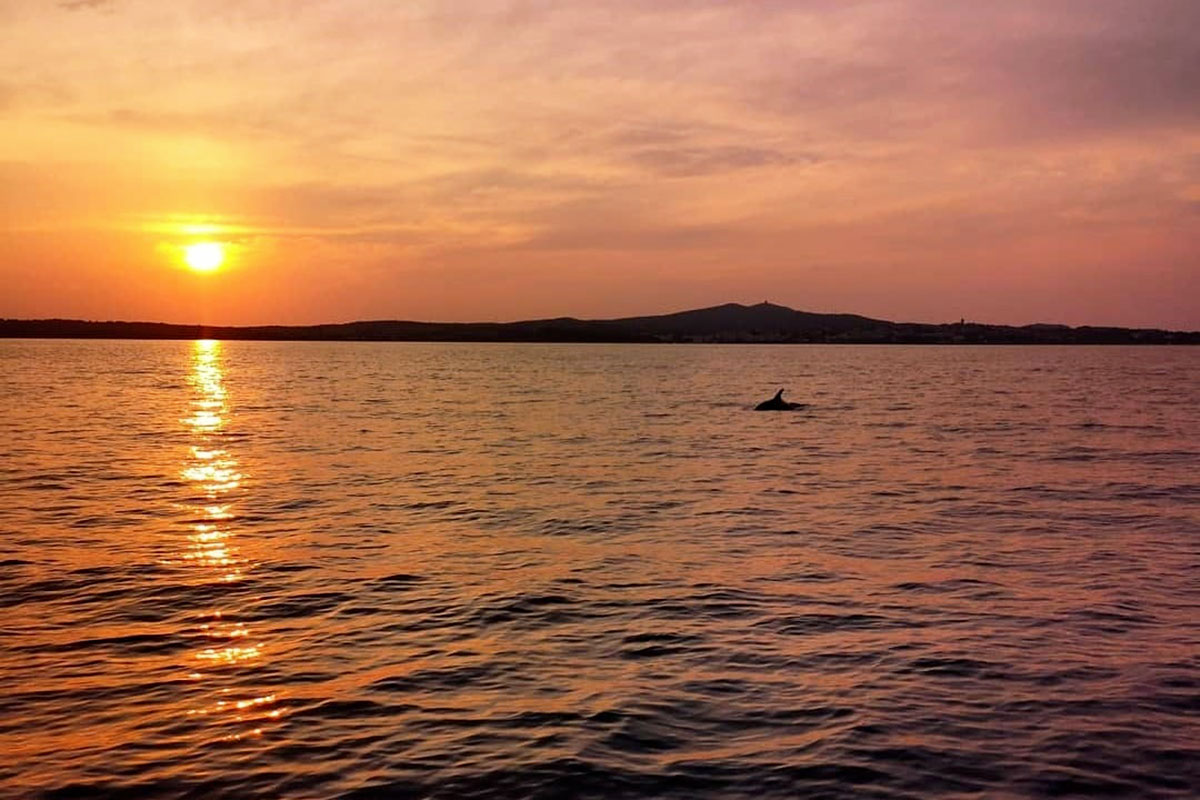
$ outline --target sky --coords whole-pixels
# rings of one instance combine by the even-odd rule
[[[462,321],[653,314],[731,302],[772,302],[810,311],[855,313],[901,321],[1047,322],[1200,329],[1200,6],[1196,0],[755,0],[426,1],[422,0],[0,0],[0,317],[150,320],[222,324],[309,323],[372,319]],[[226,263],[206,275],[187,269],[183,253],[195,242],[221,242]]]

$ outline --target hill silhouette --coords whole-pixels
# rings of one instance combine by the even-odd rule
[[[1200,332],[1043,324],[1020,326],[992,325],[962,321],[948,324],[900,323],[849,314],[809,313],[765,302],[750,306],[734,303],[661,315],[602,320],[585,320],[569,317],[501,323],[447,323],[385,320],[299,326],[215,326],[138,322],[49,319],[36,320],[0,319],[0,338],[222,339],[248,340],[559,342],[854,343],[937,344],[1200,344]]]
[[[893,323],[847,314],[821,314],[794,310],[786,307],[764,302],[750,307],[734,303],[658,316],[636,317],[613,320],[616,324],[661,336],[721,335],[733,332],[772,332],[784,336],[813,332],[842,333],[876,329]]]

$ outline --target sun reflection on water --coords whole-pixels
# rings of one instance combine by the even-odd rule
[[[192,391],[188,415],[180,421],[194,439],[179,475],[194,492],[186,507],[190,526],[185,547],[170,563],[197,571],[201,579],[219,585],[243,580],[252,565],[236,545],[236,505],[245,477],[237,459],[224,444],[230,412],[224,384],[222,346],[217,340],[195,341],[188,381]],[[230,672],[261,664],[264,648],[244,622],[218,608],[206,611],[199,633],[209,642],[193,654],[188,676],[196,684],[213,687],[220,698],[188,710],[188,717],[204,717],[221,724],[256,727],[220,737],[229,741],[262,734],[262,721],[278,718],[282,712],[275,706],[277,694],[259,694],[239,698],[229,684],[241,676]]]

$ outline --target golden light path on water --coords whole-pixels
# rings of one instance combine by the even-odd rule
[[[0,461],[0,798],[444,798],[790,798],[1149,797],[1195,800],[1200,768],[1195,732],[1200,484],[1200,353],[1188,348],[797,347],[0,340],[0,372],[17,398],[0,410],[6,450]],[[782,385],[811,406],[795,414],[755,414],[751,408]]]
[[[192,439],[189,455],[179,474],[195,490],[186,510],[192,522],[186,545],[175,561],[194,569],[203,580],[222,585],[243,581],[252,565],[236,545],[236,499],[246,477],[240,470],[238,460],[225,445],[230,410],[223,382],[222,347],[219,341],[199,340],[194,343],[191,371],[187,379],[192,391],[189,407],[190,415],[181,420]],[[252,668],[263,659],[263,645],[255,640],[251,630],[229,610],[219,607],[205,610],[201,633],[208,643],[192,655],[188,677],[195,682],[213,687],[204,703],[187,711],[190,717],[212,717],[218,724],[234,726],[235,730],[219,737],[231,740],[263,734],[262,722],[280,717],[276,694],[245,695],[230,687],[222,678],[235,670]]]

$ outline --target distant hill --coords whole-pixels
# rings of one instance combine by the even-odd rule
[[[730,303],[718,306],[657,316],[627,318],[614,320],[615,324],[660,336],[684,336],[737,334],[774,335],[784,338],[816,332],[839,334],[875,330],[893,324],[856,315],[842,314],[821,314],[794,310],[786,307],[764,302],[753,306]]]
[[[965,322],[942,324],[898,323],[849,314],[825,314],[806,312],[764,302],[750,306],[733,303],[663,315],[604,320],[582,320],[570,317],[502,323],[448,323],[401,321],[365,321],[305,326],[210,326],[139,322],[0,319],[0,338],[215,339],[247,340],[566,342],[850,343],[945,344],[1200,344],[1200,332],[1039,324],[1016,327]]]

